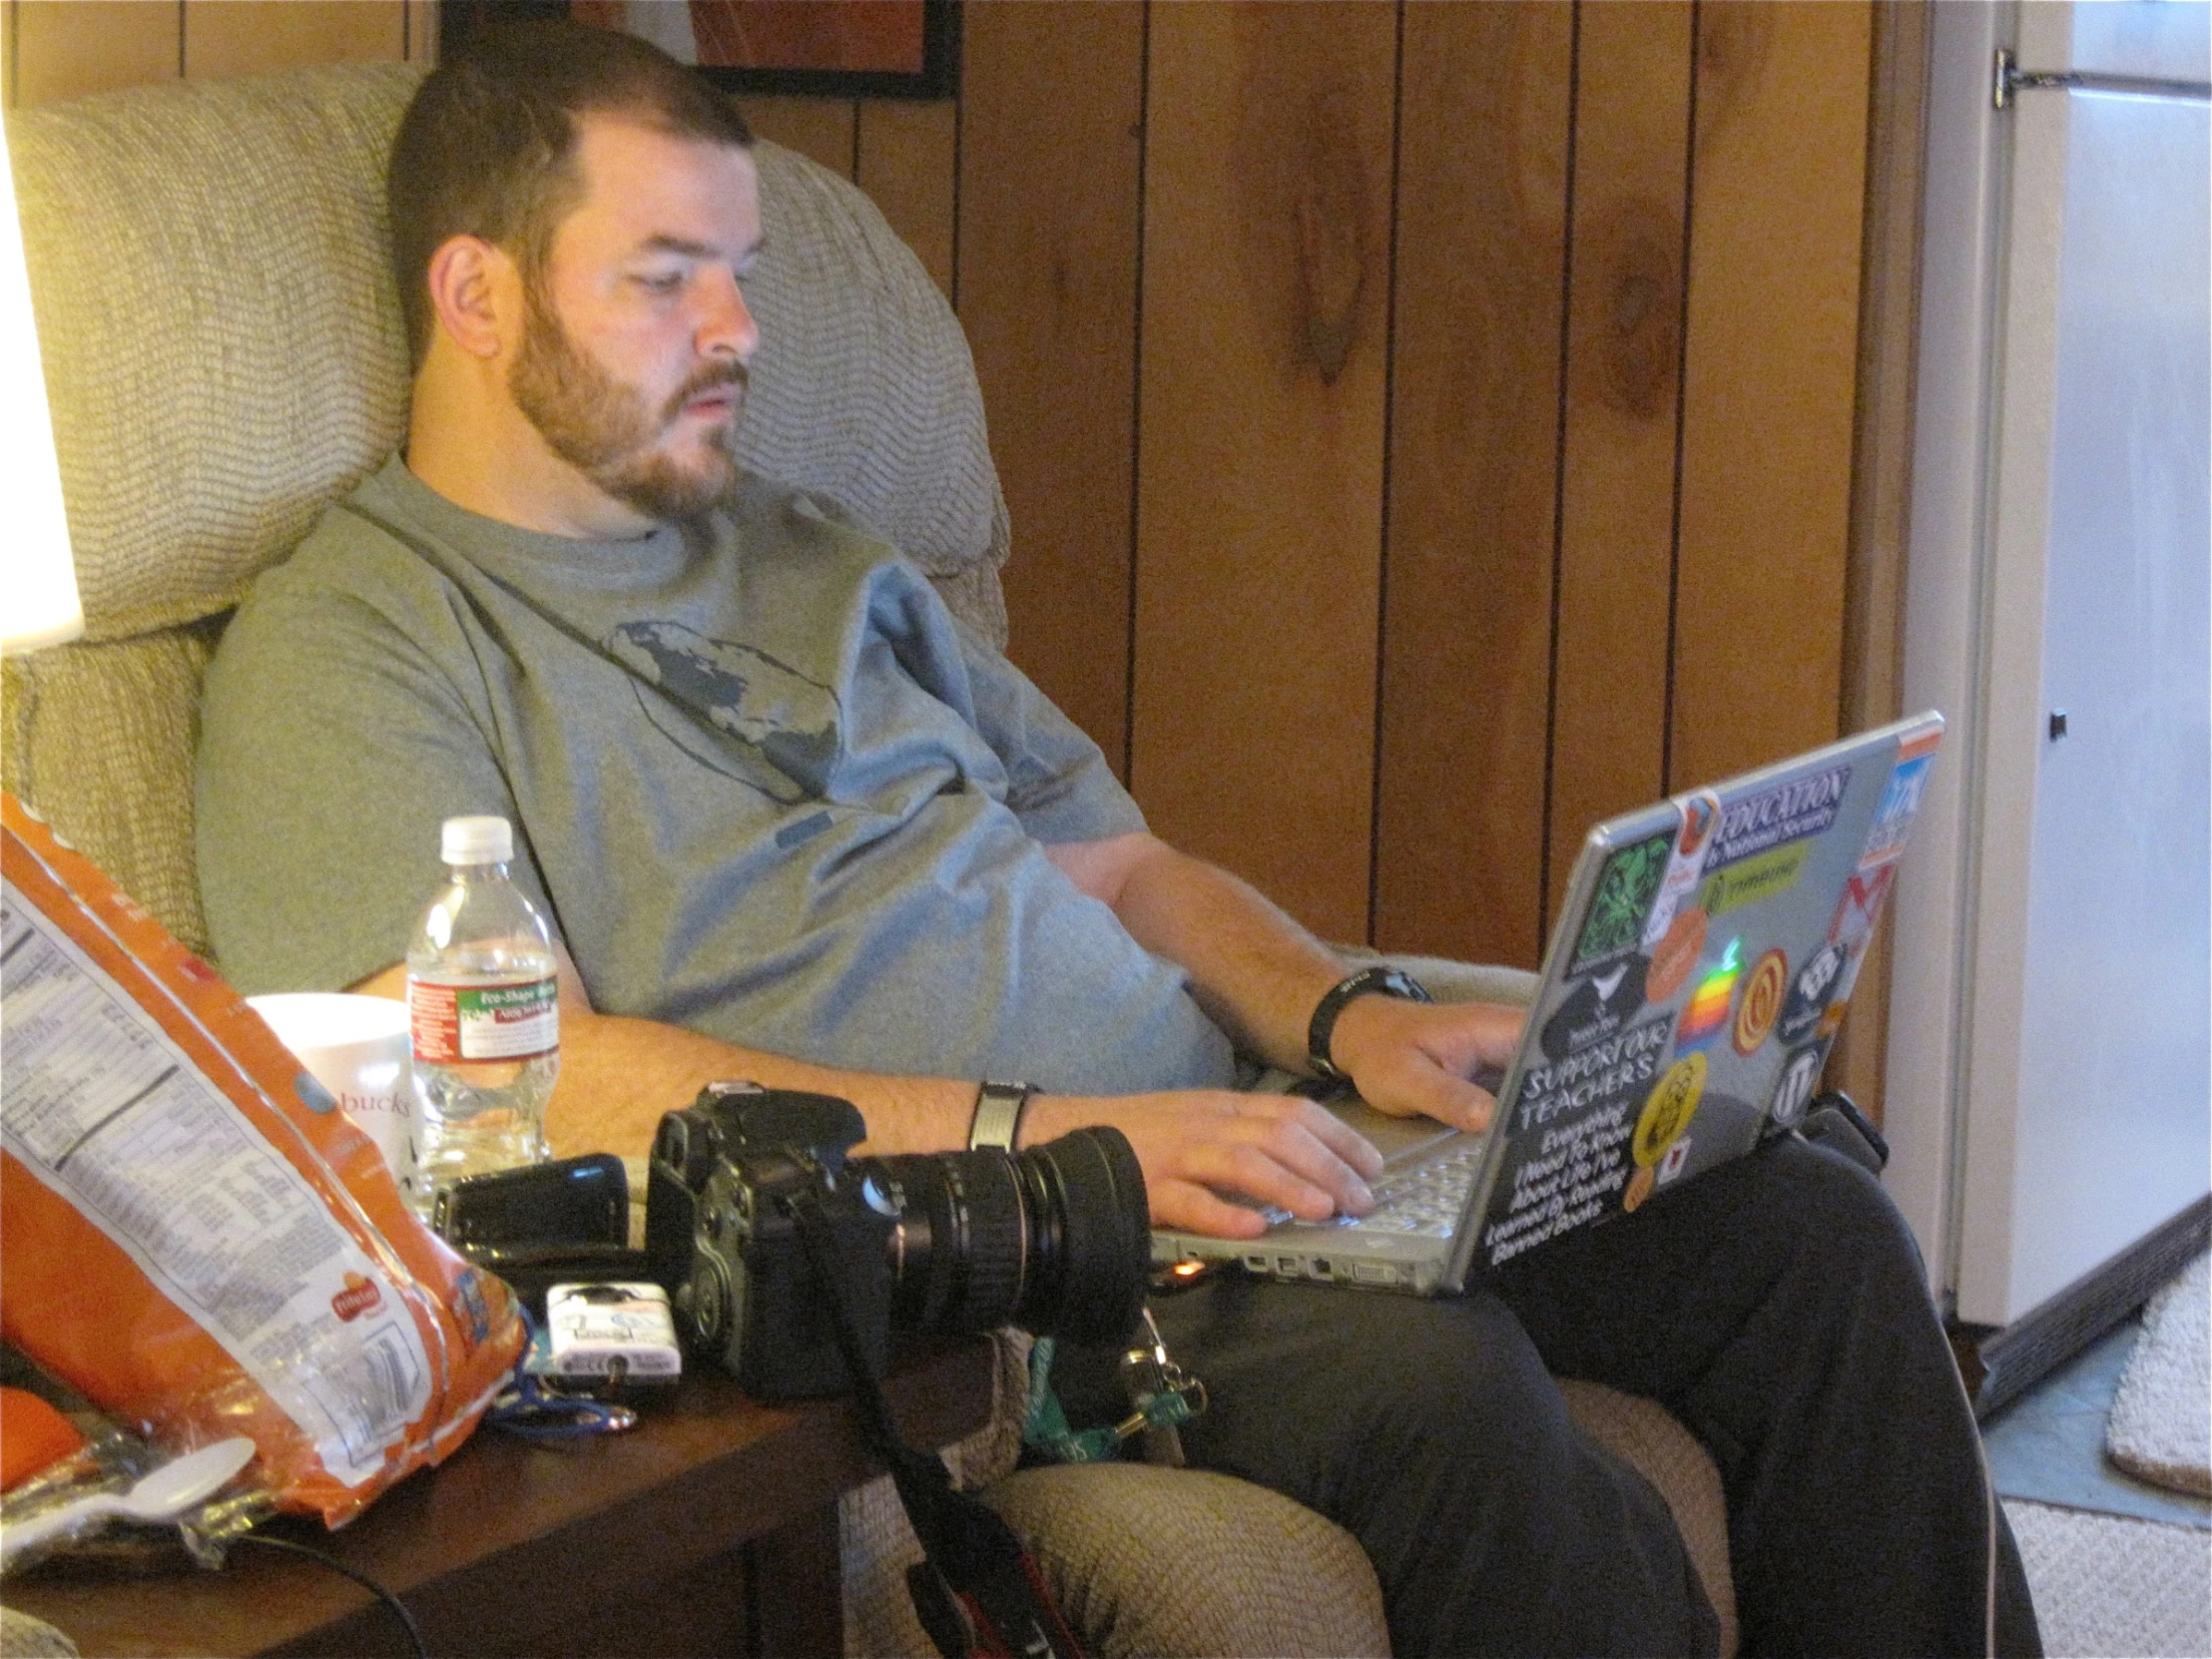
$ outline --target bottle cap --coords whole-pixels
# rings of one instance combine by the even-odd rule
[[[495,816],[452,817],[443,822],[441,837],[441,857],[447,865],[469,865],[508,862],[513,855],[513,835],[508,820]]]

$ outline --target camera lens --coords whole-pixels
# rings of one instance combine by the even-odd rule
[[[963,1333],[1013,1324],[1035,1333],[1086,1341],[1118,1341],[1134,1326],[1141,1307],[1151,1246],[1143,1176],[1126,1138],[1116,1129],[1098,1127],[1078,1130],[1042,1146],[1016,1153],[994,1151],[896,1156],[852,1161],[850,1172],[867,1183],[897,1221],[888,1252],[893,1279],[892,1324],[914,1333]]]

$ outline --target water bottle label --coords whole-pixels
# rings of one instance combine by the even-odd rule
[[[505,984],[455,986],[410,979],[408,985],[413,1051],[415,1059],[439,1064],[460,1061],[527,1059],[554,1051],[558,1044],[557,978]]]

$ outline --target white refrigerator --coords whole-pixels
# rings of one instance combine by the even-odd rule
[[[1892,1192],[1916,1231],[1946,1309],[2036,1371],[2114,1323],[2202,1240],[2212,1181],[2212,292],[2207,200],[2212,171],[2212,10],[2202,0],[1947,2],[1935,6],[1912,532],[1907,579],[1905,706],[1943,709],[1951,730],[1897,897],[1887,1104]]]

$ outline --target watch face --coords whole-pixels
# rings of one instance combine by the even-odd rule
[[[1353,994],[1365,991],[1382,993],[1407,1000],[1425,1002],[1431,1000],[1424,988],[1405,971],[1391,967],[1381,967],[1368,970],[1358,977],[1359,981]]]
[[[1322,1077],[1338,1078],[1344,1075],[1330,1057],[1330,1037],[1336,1021],[1346,1004],[1361,994],[1382,994],[1427,1004],[1433,999],[1412,975],[1393,967],[1375,965],[1354,974],[1327,993],[1318,1006],[1309,1028],[1309,1062]]]

